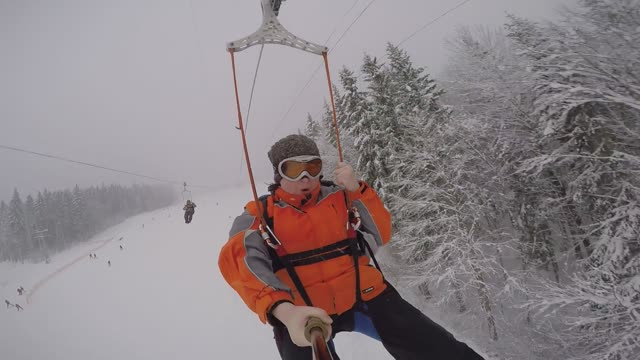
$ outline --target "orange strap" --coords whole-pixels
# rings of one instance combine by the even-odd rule
[[[235,94],[238,119],[238,129],[240,129],[244,153],[252,189],[254,200],[258,209],[262,209],[262,205],[258,197],[256,188],[249,156],[248,149],[244,127],[242,119],[239,96],[235,63],[234,49],[229,49],[231,60],[233,76]],[[333,123],[336,133],[337,148],[340,162],[344,161],[343,157],[337,120],[337,116],[333,91],[329,68],[327,51],[322,53],[324,61],[328,84],[332,110]],[[259,218],[260,222],[265,230],[267,225],[261,210],[259,212]],[[348,204],[347,203],[348,210],[351,206],[351,201],[347,198]]]
[[[261,206],[262,205],[258,198],[257,192],[256,188],[249,156],[247,143],[242,118],[239,96],[237,81],[235,62],[234,51],[233,49],[229,49],[231,60],[236,101],[238,120],[238,128],[240,131],[243,145],[243,149],[244,153],[251,185],[253,194],[254,200],[258,209],[262,209]],[[258,216],[263,228],[266,228],[266,224],[265,220],[260,211]]]
[[[333,124],[336,132],[337,148],[340,162],[344,161],[342,151],[338,126],[337,121],[337,116],[332,85],[329,68],[328,60],[328,56],[327,52],[323,52],[322,56],[324,60],[326,73],[328,82],[330,98],[332,107]]]
[[[344,161],[343,157],[341,144],[339,130],[337,120],[337,115],[332,85],[329,68],[328,59],[328,52],[323,52],[322,56],[323,56],[329,89],[329,91],[332,108],[333,124],[336,132],[336,136],[337,148],[340,162]],[[347,193],[346,189],[344,190],[347,206],[347,210],[351,212],[352,203]]]

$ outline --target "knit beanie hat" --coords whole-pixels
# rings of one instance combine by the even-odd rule
[[[269,159],[273,165],[274,171],[277,175],[277,168],[279,163],[283,160],[292,157],[306,155],[310,155],[321,156],[318,147],[312,139],[306,136],[297,134],[293,134],[285,137],[276,142],[271,148],[268,153]]]

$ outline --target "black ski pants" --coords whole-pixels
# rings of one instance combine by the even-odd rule
[[[387,283],[387,289],[377,297],[365,303],[362,311],[371,319],[384,347],[396,360],[485,360],[481,356],[464,343],[457,340],[446,330],[403,299],[400,295],[391,285]],[[291,340],[286,328],[282,324],[274,326],[274,334],[279,353],[283,360],[312,360],[312,347],[297,347]],[[357,310],[353,309],[334,318],[333,326],[333,337],[341,331],[354,331],[354,314]],[[329,347],[334,360],[340,360],[331,341]]]
[[[186,211],[184,217],[185,221],[187,224],[191,222],[194,212],[195,211]]]

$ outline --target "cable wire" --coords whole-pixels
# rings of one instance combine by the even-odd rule
[[[345,12],[336,25],[330,34],[324,42],[325,43],[322,44],[326,46],[329,41],[333,36],[336,32],[339,26],[342,22],[344,19],[359,2],[361,0],[355,0],[354,2],[349,9]]]
[[[260,50],[259,55],[255,72],[252,85],[247,111],[245,117],[245,123],[244,128],[245,134],[247,131],[251,107],[257,78],[260,64],[261,62],[264,46],[264,42],[262,42]],[[244,156],[241,155],[240,168],[242,169],[244,162]]]
[[[251,90],[250,97],[248,105],[247,112],[245,116],[245,131],[247,130],[248,126],[251,107],[257,78],[260,65],[262,57],[264,46],[264,41],[261,45],[260,51],[254,76]]]
[[[434,19],[424,25],[407,37],[398,43],[396,46],[400,46],[428,27],[442,18],[448,14],[454,11],[471,1],[472,0],[465,0]]]
[[[146,175],[123,170],[119,170],[114,168],[107,167],[86,162],[70,159],[58,156],[37,152],[0,144],[0,148],[20,152],[26,153],[39,156],[63,161],[96,168],[129,175],[153,180],[167,183],[175,185],[183,186],[184,182],[182,181],[176,181],[158,178]],[[188,185],[191,187],[208,188],[213,189],[212,187],[204,185]]]
[[[296,97],[283,116],[274,128],[274,130],[271,135],[272,139],[275,132],[286,119],[289,114],[296,104],[299,99],[315,77],[317,73],[321,68],[323,66],[323,62],[320,62],[311,75],[303,87],[298,93]],[[356,17],[350,24],[334,44],[329,51],[330,54],[346,35],[348,32],[363,15],[376,0],[371,0],[365,7]],[[357,2],[351,7],[353,8]],[[350,8],[347,13],[351,11]]]
[[[371,0],[367,5],[360,13],[352,22],[342,34],[338,39],[329,52],[330,53],[335,50],[337,46],[346,35],[347,33],[353,26],[362,16],[376,0]]]
[[[399,42],[396,46],[400,46],[428,27],[436,22],[445,16],[461,7],[472,0],[466,0],[449,9],[434,19],[423,25],[418,29],[408,36]],[[387,55],[385,54],[379,58],[379,62],[381,62],[385,59]],[[361,73],[356,76],[357,80],[361,80],[363,74]]]

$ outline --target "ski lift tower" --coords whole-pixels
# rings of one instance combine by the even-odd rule
[[[49,229],[43,229],[41,230],[35,230],[34,233],[34,238],[38,238],[38,241],[40,246],[40,250],[43,255],[44,255],[45,259],[49,258],[48,252],[45,248],[44,242],[43,239],[47,236],[48,230]]]

